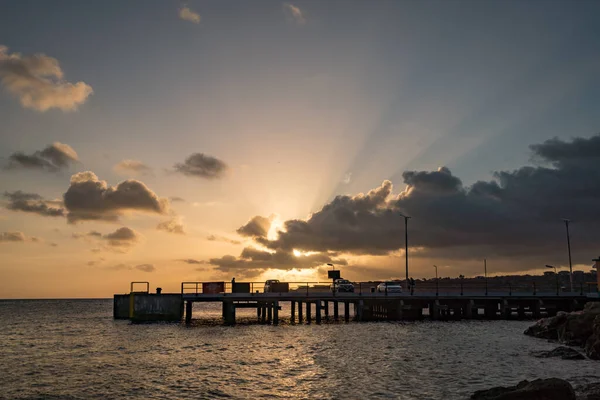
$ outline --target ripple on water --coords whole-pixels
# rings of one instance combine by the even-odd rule
[[[474,391],[492,386],[514,384],[520,380],[554,376],[567,379],[577,384],[600,380],[600,363],[592,361],[571,361],[538,359],[528,356],[530,351],[551,349],[555,345],[521,335],[528,322],[492,322],[470,321],[455,323],[384,323],[263,326],[248,323],[232,327],[222,327],[218,318],[220,309],[198,309],[212,318],[187,327],[176,324],[130,324],[125,321],[112,321],[112,301],[72,301],[0,302],[0,374],[2,378],[0,399],[85,399],[126,398],[140,399],[200,398],[423,399],[463,399]]]

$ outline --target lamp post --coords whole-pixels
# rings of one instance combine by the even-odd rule
[[[571,220],[564,218],[563,219],[564,223],[565,221],[567,239],[568,249],[569,264],[570,278],[570,292],[573,292],[573,279],[572,271],[571,250],[570,242],[569,227],[569,222],[571,222]]]
[[[439,288],[438,271],[438,267],[435,265],[433,265],[435,269],[436,277],[436,296],[440,295],[439,294]]]
[[[408,221],[411,217],[405,215],[401,213],[399,214],[404,218],[405,226],[405,257],[406,279],[406,289],[409,290],[409,271],[408,250]]]
[[[484,260],[484,269],[485,287],[485,294],[487,297],[488,293],[488,289],[487,272],[487,262],[485,258]]]
[[[556,291],[557,297],[559,294],[559,283],[557,271],[555,266],[549,265],[545,265],[546,268],[554,269],[555,274],[556,278]]]

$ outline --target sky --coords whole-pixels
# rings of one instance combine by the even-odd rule
[[[0,4],[0,298],[105,297],[129,291],[129,281],[148,281],[168,292],[178,292],[181,281],[262,281],[273,278],[289,281],[323,281],[328,262],[342,270],[342,277],[354,280],[404,278],[404,215],[409,216],[410,277],[431,278],[437,264],[441,276],[481,276],[485,257],[490,274],[539,273],[545,264],[569,268],[564,219],[569,217],[574,268],[588,270],[599,253],[600,147],[600,3],[593,1],[396,1],[155,1],[15,1]]]

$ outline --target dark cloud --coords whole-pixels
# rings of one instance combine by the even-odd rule
[[[169,197],[169,200],[172,202],[185,202],[185,199],[182,198],[177,196],[172,196],[174,197]]]
[[[21,152],[12,153],[9,157],[9,162],[6,169],[36,169],[45,170],[51,172],[55,172],[68,167],[72,164],[78,162],[78,156],[74,149],[66,144],[56,142],[41,150],[29,155]]]
[[[65,216],[65,212],[61,201],[48,201],[43,199],[40,195],[33,193],[27,193],[19,190],[14,192],[5,192],[4,197],[8,199],[7,209],[15,211],[29,212],[44,216],[61,217]]]
[[[227,237],[220,236],[211,234],[206,237],[206,240],[211,241],[217,241],[224,242],[232,244],[241,244],[241,242],[237,240],[227,238]]]
[[[346,260],[333,257],[325,253],[320,253],[296,256],[291,252],[280,250],[272,252],[261,250],[254,248],[248,247],[243,249],[239,257],[228,255],[218,258],[213,258],[205,263],[216,266],[218,270],[225,272],[235,271],[240,274],[248,276],[252,275],[256,275],[267,269],[279,269],[284,270],[314,268],[321,266],[328,263],[333,263],[339,265],[347,265]]]
[[[157,225],[156,229],[171,233],[180,234],[184,235],[185,233],[183,224],[176,219],[166,221],[162,222]]]
[[[535,157],[543,166],[527,166],[511,171],[496,172],[492,181],[480,181],[468,187],[446,167],[433,171],[408,171],[403,174],[406,189],[396,196],[391,196],[392,184],[388,181],[365,195],[338,196],[306,220],[288,220],[275,240],[268,240],[264,234],[254,235],[256,241],[274,250],[289,252],[293,249],[308,251],[334,251],[353,254],[382,255],[404,248],[404,223],[403,214],[411,217],[409,224],[409,240],[415,257],[436,257],[469,260],[492,255],[511,260],[515,270],[553,260],[565,258],[566,250],[564,225],[560,219],[565,216],[574,220],[571,226],[574,262],[589,264],[589,259],[599,251],[596,235],[600,220],[600,134],[588,139],[577,139],[568,142],[554,139],[530,147]],[[240,263],[237,258],[221,260],[223,265]]]
[[[0,232],[0,243],[11,242],[27,242],[29,241],[34,242],[38,242],[41,240],[35,237],[30,237],[24,234],[23,232],[14,231],[12,232]]]
[[[121,248],[125,247],[129,247],[137,243],[140,239],[140,235],[135,231],[127,227],[122,227],[109,234],[102,236],[103,240],[107,241],[109,246],[117,247]]]
[[[184,174],[184,175],[209,179],[215,179],[222,178],[228,169],[227,164],[217,158],[201,153],[194,153],[187,158],[184,163],[178,163],[174,165],[175,171]]]
[[[106,181],[100,181],[93,172],[87,171],[73,175],[68,189],[64,195],[64,203],[68,212],[67,217],[69,222],[73,223],[84,220],[97,220],[116,221],[125,211],[133,211],[160,214],[166,214],[169,208],[169,203],[167,199],[160,198],[143,183],[137,180],[125,180],[114,187],[108,186]]]
[[[114,165],[113,170],[117,173],[123,175],[133,175],[137,176],[142,175],[152,175],[152,168],[141,162],[136,160],[124,160]]]
[[[182,259],[178,261],[180,261],[189,264],[204,264],[205,262],[200,260],[192,259]]]
[[[272,223],[273,217],[269,217],[255,216],[250,220],[243,226],[239,228],[236,232],[242,236],[251,237],[262,238],[266,238],[267,235]]]

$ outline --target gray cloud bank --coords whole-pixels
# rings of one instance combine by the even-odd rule
[[[9,156],[9,162],[6,169],[32,169],[45,170],[51,172],[55,172],[68,167],[78,161],[78,156],[74,149],[68,145],[58,142],[56,142],[42,149],[31,154],[26,154],[22,152],[15,152]]]
[[[223,177],[229,168],[226,163],[212,156],[201,153],[194,153],[187,158],[183,163],[178,163],[174,165],[174,170],[187,176],[196,177],[207,179],[218,179]]]
[[[58,217],[65,217],[65,210],[62,205],[62,201],[54,201],[44,200],[40,195],[33,193],[27,193],[19,190],[14,192],[5,192],[4,197],[8,199],[7,209],[14,211],[28,212],[38,214],[43,216]]]
[[[336,252],[357,255],[385,255],[404,247],[404,215],[410,216],[409,229],[410,247],[419,251],[412,253],[419,257],[435,257],[459,260],[471,260],[491,256],[512,260],[514,270],[540,267],[545,263],[556,260],[564,261],[566,254],[566,240],[562,217],[573,219],[572,231],[574,263],[591,264],[590,258],[599,252],[597,232],[600,221],[600,134],[589,138],[578,138],[571,141],[553,139],[529,147],[540,166],[525,166],[512,171],[495,172],[493,181],[479,181],[468,187],[445,166],[435,171],[405,171],[402,177],[406,186],[398,195],[392,195],[392,182],[386,181],[368,193],[351,196],[339,195],[305,220],[295,219],[287,221],[275,240],[269,240],[265,234],[266,226],[255,223],[265,217],[256,217],[239,229],[239,233],[251,236],[260,244],[281,254],[290,255],[292,249],[305,251]],[[240,257],[227,256],[209,261],[223,270],[238,268],[275,267],[287,264],[274,256],[267,260],[258,260],[243,253]]]
[[[118,220],[119,216],[128,211],[133,211],[158,214],[167,214],[169,207],[168,199],[160,198],[140,181],[131,179],[122,182],[113,187],[108,185],[106,181],[101,181],[91,170],[73,175],[68,189],[63,196],[65,207],[68,211],[67,218],[70,223],[86,220],[97,220],[114,221]]]

